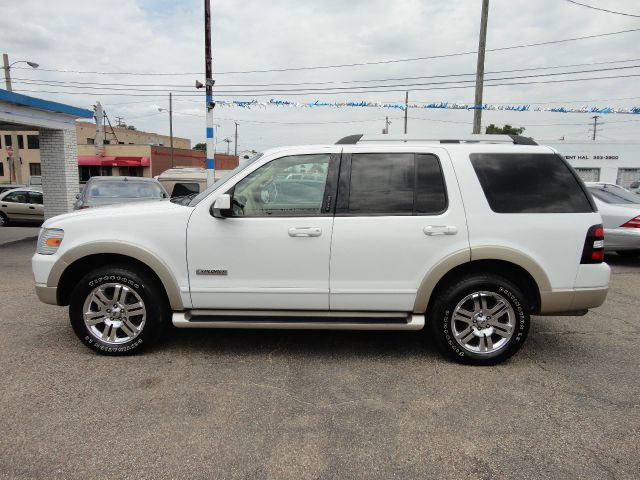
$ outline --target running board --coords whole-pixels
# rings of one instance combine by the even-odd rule
[[[248,311],[226,310],[192,310],[173,313],[172,322],[175,327],[180,328],[276,329],[333,330],[419,330],[423,328],[425,323],[425,316],[402,313],[382,312],[326,312],[304,311]]]

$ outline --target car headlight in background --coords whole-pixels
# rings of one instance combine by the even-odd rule
[[[35,253],[46,255],[51,255],[55,253],[58,249],[64,237],[64,231],[61,229],[43,229],[39,236],[37,248]]]

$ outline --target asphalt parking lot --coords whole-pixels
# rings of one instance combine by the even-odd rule
[[[608,302],[584,317],[537,317],[525,346],[511,361],[493,368],[466,367],[446,362],[420,334],[400,333],[217,331],[175,331],[158,347],[141,356],[125,358],[100,357],[87,349],[75,338],[67,319],[67,309],[40,304],[33,291],[29,260],[36,243],[32,240],[0,246],[0,478],[96,478],[167,479],[194,478],[353,479],[472,478],[638,478],[640,437],[640,262],[609,258],[614,270]]]

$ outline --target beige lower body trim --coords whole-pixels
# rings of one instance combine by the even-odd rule
[[[573,311],[598,307],[604,303],[608,291],[608,287],[599,287],[595,288],[572,289],[541,292],[541,303],[540,314],[569,311]]]
[[[53,287],[41,284],[36,284],[35,287],[36,294],[41,302],[53,305],[57,305],[57,287]]]

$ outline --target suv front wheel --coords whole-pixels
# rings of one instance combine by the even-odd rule
[[[450,284],[438,293],[430,309],[428,322],[431,335],[439,349],[446,355],[461,363],[480,365],[492,365],[505,360],[514,354],[522,345],[527,336],[530,324],[530,314],[527,300],[518,287],[506,279],[497,275],[488,274],[464,278]]]
[[[123,355],[135,353],[152,344],[159,338],[169,321],[169,307],[160,286],[149,275],[126,266],[100,267],[85,276],[79,281],[71,295],[69,311],[71,323],[75,333],[84,344],[101,354],[114,355]]]

